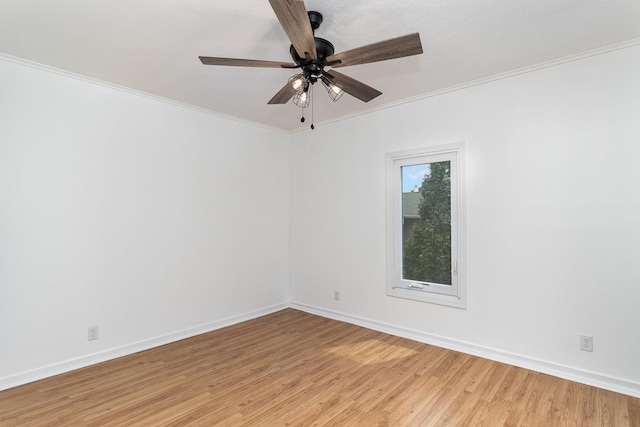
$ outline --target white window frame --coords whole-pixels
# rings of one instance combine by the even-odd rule
[[[403,298],[466,309],[466,195],[465,162],[465,144],[462,142],[386,154],[386,161],[387,251],[387,296]],[[451,240],[452,262],[452,285],[446,285],[406,280],[402,279],[402,226],[403,222],[402,201],[402,184],[401,167],[436,162],[451,161],[451,200],[452,206],[451,215],[452,231]]]

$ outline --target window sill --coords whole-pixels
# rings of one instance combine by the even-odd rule
[[[426,292],[422,290],[399,287],[394,287],[386,291],[388,296],[430,303],[446,306],[462,309],[466,309],[466,299],[453,295],[447,295],[430,292]]]

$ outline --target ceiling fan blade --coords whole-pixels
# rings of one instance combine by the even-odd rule
[[[288,102],[292,98],[296,91],[288,81],[284,87],[280,89],[268,103],[269,104],[284,104]]]
[[[330,56],[326,58],[327,62],[340,61],[339,63],[330,65],[334,68],[376,62],[392,59],[415,55],[423,53],[419,32],[367,45]]]
[[[296,64],[283,62],[258,60],[242,59],[229,58],[211,57],[198,56],[203,64],[208,65],[238,66],[245,67],[254,67],[277,68],[292,68],[296,66]]]
[[[343,74],[339,73],[334,70],[322,73],[334,83],[342,88],[343,91],[365,102],[369,102],[383,93],[369,86]]]
[[[317,59],[314,36],[305,5],[303,0],[269,0],[272,8],[284,30],[299,56],[303,58]]]

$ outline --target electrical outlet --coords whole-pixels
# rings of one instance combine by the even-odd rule
[[[99,339],[98,338],[98,326],[88,327],[88,340],[90,341]]]
[[[340,301],[340,292],[336,290],[335,292],[334,290],[334,300],[336,301]]]
[[[580,350],[584,351],[593,352],[593,338],[592,336],[584,335],[580,335]]]

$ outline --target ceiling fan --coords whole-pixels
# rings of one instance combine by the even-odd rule
[[[419,34],[415,33],[371,44],[336,54],[333,45],[327,40],[315,36],[315,32],[324,19],[319,12],[307,11],[303,0],[268,0],[284,30],[291,42],[290,53],[294,63],[273,61],[199,56],[201,62],[206,65],[214,65],[298,69],[302,71],[293,76],[289,80],[267,104],[286,104],[292,97],[295,104],[303,108],[310,104],[312,85],[319,81],[323,84],[332,100],[337,101],[345,92],[367,103],[383,93],[365,84],[338,72],[333,68],[376,62],[419,54],[423,52]],[[328,66],[332,71],[324,70]]]

